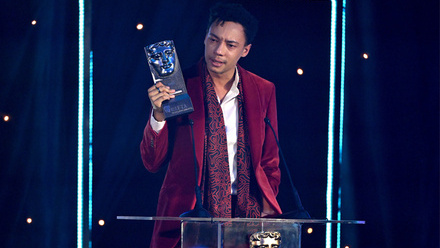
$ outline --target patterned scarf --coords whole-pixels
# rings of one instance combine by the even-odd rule
[[[204,159],[203,188],[203,197],[204,207],[215,217],[222,217],[227,218],[231,217],[231,183],[230,179],[228,157],[226,133],[222,109],[216,95],[211,78],[205,67],[204,81],[206,126],[205,127]],[[260,217],[261,205],[257,199],[261,199],[256,182],[255,177],[253,173],[247,136],[245,129],[246,126],[244,114],[241,79],[238,85],[239,90],[238,101],[239,120],[237,146],[237,203],[235,216],[245,218],[256,218]]]

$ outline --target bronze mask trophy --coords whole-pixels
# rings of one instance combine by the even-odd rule
[[[190,113],[194,111],[192,103],[187,91],[174,44],[173,40],[166,40],[149,45],[144,48],[154,83],[161,82],[172,89],[175,89],[175,98],[168,101],[164,101],[162,105],[165,117],[167,119]]]
[[[279,248],[281,244],[281,235],[280,233],[276,231],[272,232],[266,231],[268,232],[259,232],[255,233],[250,236],[249,241],[250,248]]]

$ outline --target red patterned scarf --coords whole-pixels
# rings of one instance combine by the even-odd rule
[[[203,192],[203,197],[204,207],[211,213],[213,217],[229,217],[233,216],[237,217],[256,218],[260,217],[261,204],[257,199],[261,199],[258,189],[252,167],[248,142],[247,135],[245,131],[246,122],[243,104],[242,86],[241,79],[238,85],[239,90],[238,101],[239,121],[237,143],[237,204],[234,215],[231,214],[231,184],[229,170],[228,156],[225,125],[222,110],[213,86],[212,80],[205,67],[204,69],[205,73],[203,85],[205,94],[205,115],[206,119],[205,134],[204,155]]]

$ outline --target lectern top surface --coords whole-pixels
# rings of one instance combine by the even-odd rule
[[[122,220],[131,220],[152,221],[156,220],[175,221],[200,222],[254,222],[259,223],[263,222],[270,223],[291,223],[304,224],[308,223],[321,224],[365,224],[365,220],[338,220],[316,219],[288,219],[266,218],[211,218],[189,217],[176,217],[154,216],[117,216],[117,219]]]

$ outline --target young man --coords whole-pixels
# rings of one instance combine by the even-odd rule
[[[204,57],[195,67],[184,73],[187,89],[194,106],[194,112],[187,116],[165,121],[162,106],[163,101],[173,98],[173,90],[159,82],[148,90],[153,109],[150,119],[145,128],[140,148],[144,165],[150,172],[155,172],[168,163],[167,173],[160,192],[156,216],[177,216],[193,208],[196,200],[195,195],[194,161],[192,149],[191,130],[188,120],[192,120],[194,129],[194,144],[199,173],[198,181],[202,189],[203,205],[213,217],[238,217],[257,218],[281,214],[281,209],[276,199],[280,178],[278,150],[274,136],[263,119],[268,118],[277,132],[277,120],[275,87],[272,83],[236,65],[239,59],[248,55],[257,29],[257,20],[239,4],[217,4],[211,10],[207,33],[204,41],[205,49]],[[156,221],[151,247],[174,247],[178,245],[180,232],[179,223]]]

